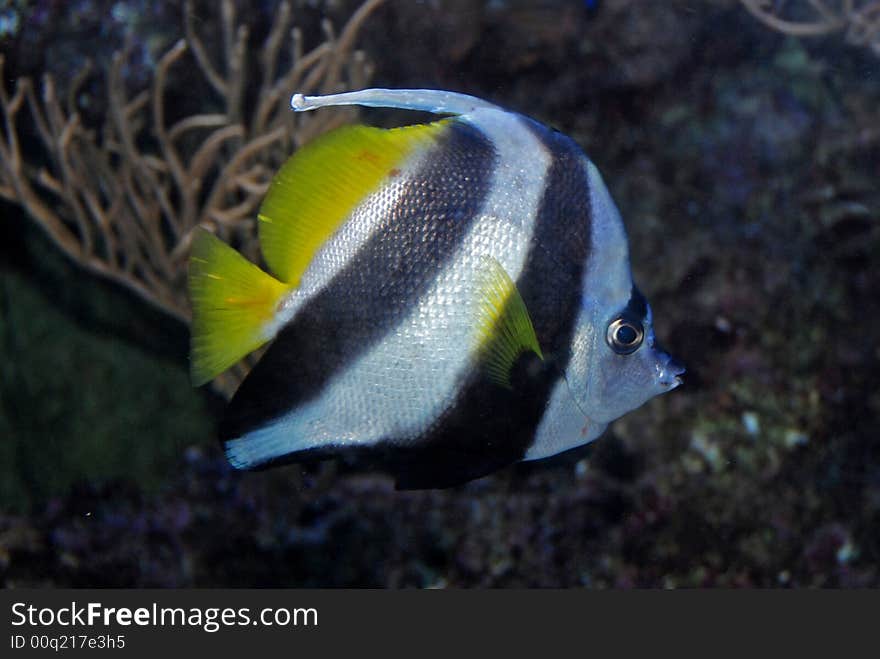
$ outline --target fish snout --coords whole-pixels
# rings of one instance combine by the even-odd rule
[[[659,366],[658,381],[661,386],[668,390],[674,389],[683,383],[682,375],[686,372],[685,367],[677,360],[667,353],[662,353]]]

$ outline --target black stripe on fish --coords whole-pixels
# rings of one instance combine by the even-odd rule
[[[647,300],[635,285],[633,285],[630,298],[626,306],[622,311],[620,315],[630,320],[642,323],[647,319]]]
[[[461,389],[455,405],[441,417],[426,437],[420,439],[410,448],[392,446],[388,458],[396,463],[397,487],[403,489],[452,486],[482,476],[521,459],[533,441],[554,385],[567,365],[582,297],[582,276],[590,250],[591,220],[588,176],[583,153],[571,139],[524,118],[530,128],[547,148],[552,157],[526,260],[516,284],[529,311],[545,360],[541,361],[534,353],[526,353],[518,359],[511,376],[512,389],[501,388],[480,372],[472,373]]]
[[[361,354],[370,349],[405,318],[467,236],[488,193],[495,163],[495,148],[480,131],[466,123],[453,121],[439,139],[440,143],[429,154],[420,172],[413,177],[391,213],[381,219],[371,236],[327,286],[308,301],[282,330],[231,400],[219,433],[224,440],[240,437],[247,432],[264,426],[320,394],[332,376],[344,370]]]

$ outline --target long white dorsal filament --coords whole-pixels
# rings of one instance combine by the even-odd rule
[[[499,109],[498,106],[473,96],[449,91],[425,89],[388,89],[372,88],[363,90],[320,96],[305,96],[301,94],[294,94],[289,102],[293,111],[306,111],[329,106],[354,105],[415,110],[439,114],[461,115],[470,113],[478,109]]]

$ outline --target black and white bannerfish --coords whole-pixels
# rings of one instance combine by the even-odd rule
[[[389,129],[352,125],[329,132],[298,150],[276,174],[259,211],[259,241],[270,276],[207,231],[200,231],[193,245],[188,281],[194,309],[191,366],[194,383],[205,383],[269,340],[274,341],[232,397],[220,430],[228,459],[235,468],[248,469],[313,458],[359,456],[378,458],[395,474],[398,488],[445,487],[477,478],[516,461],[543,458],[589,442],[601,434],[609,422],[679,384],[683,369],[655,344],[650,307],[631,281],[626,230],[596,167],[569,138],[533,120],[474,97],[445,91],[369,89],[326,96],[293,96],[291,104],[296,112],[337,105],[401,108],[451,116],[432,123]]]

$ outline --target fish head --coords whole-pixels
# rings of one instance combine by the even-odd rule
[[[592,320],[578,329],[567,379],[582,412],[592,421],[600,424],[607,423],[638,407],[655,396],[673,390],[681,384],[685,368],[661,347],[655,337],[651,309],[638,290],[632,287],[630,300],[609,312],[593,307]]]
[[[581,411],[591,422],[605,424],[640,406],[653,397],[679,387],[685,369],[661,347],[655,337],[651,307],[633,282],[630,268],[627,237],[621,218],[597,170],[589,163],[589,172],[591,195],[591,250],[584,272],[581,307],[571,346],[571,353],[566,372],[569,388]]]

